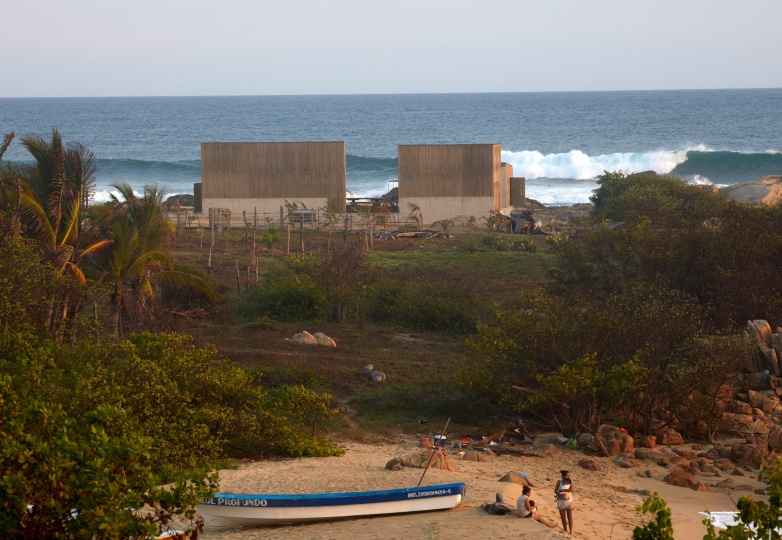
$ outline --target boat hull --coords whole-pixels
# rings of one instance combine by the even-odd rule
[[[198,510],[211,526],[257,526],[322,521],[450,509],[459,504],[464,496],[465,486],[460,483],[380,491],[326,494],[294,495],[253,495],[219,494],[198,504]]]

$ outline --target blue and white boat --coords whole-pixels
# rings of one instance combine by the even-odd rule
[[[257,526],[330,520],[451,509],[460,503],[465,493],[465,483],[448,484],[376,491],[314,494],[217,494],[213,497],[203,499],[197,510],[211,526]]]

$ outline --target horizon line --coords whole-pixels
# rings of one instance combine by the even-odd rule
[[[682,88],[648,89],[589,90],[556,90],[534,91],[488,91],[466,92],[420,92],[356,93],[320,93],[310,94],[304,93],[282,94],[190,94],[186,95],[168,94],[106,95],[94,95],[48,96],[44,95],[36,96],[0,96],[0,100],[23,99],[110,99],[117,98],[121,99],[136,98],[170,98],[243,97],[324,97],[357,96],[407,96],[436,95],[478,95],[527,94],[564,94],[587,93],[644,93],[667,92],[739,91],[749,91],[782,90],[782,87],[726,87],[724,88]]]

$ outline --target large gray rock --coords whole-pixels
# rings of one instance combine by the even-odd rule
[[[320,332],[317,332],[313,335],[316,339],[318,345],[332,347],[336,347],[336,342],[331,338]]]
[[[317,345],[318,343],[317,339],[313,335],[306,331],[302,331],[301,333],[294,334],[290,339],[286,338],[286,341],[290,341],[301,344],[308,345]]]
[[[759,345],[763,345],[767,347],[772,347],[772,331],[770,326],[766,320],[752,320],[747,322],[747,328],[750,334],[756,341]]]
[[[755,180],[733,185],[720,189],[720,194],[727,197],[743,203],[754,204],[774,205],[782,201],[782,175],[775,175],[773,176],[766,176],[759,180]]]
[[[334,340],[318,331],[313,335],[306,331],[301,331],[303,332],[293,335],[290,339],[286,338],[286,341],[290,341],[301,344],[308,345],[316,345],[332,347],[336,347]]]

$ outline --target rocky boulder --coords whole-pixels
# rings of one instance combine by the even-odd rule
[[[589,459],[583,459],[578,462],[579,466],[587,470],[597,472],[604,472],[603,467],[598,464],[595,460]]]
[[[634,452],[634,457],[637,459],[647,459],[657,461],[664,458],[666,456],[662,452],[656,449],[650,448],[637,448]]]
[[[681,469],[674,469],[667,475],[663,479],[664,482],[674,486],[683,487],[690,487],[698,482],[693,475]]]
[[[480,452],[473,450],[466,450],[462,458],[462,459],[466,461],[485,462],[491,461],[497,456],[492,451],[488,450],[485,452]]]
[[[331,347],[336,347],[335,341],[331,338],[320,332],[316,332],[314,335],[306,331],[301,331],[303,332],[294,335],[290,339],[286,338],[286,341],[289,341],[305,345],[317,345]]]
[[[517,472],[511,471],[498,480],[500,482],[507,482],[521,485],[522,486],[528,486],[534,489],[535,485],[526,476],[522,476],[521,473]]]
[[[773,175],[771,176],[766,176],[761,179],[736,184],[720,189],[720,194],[724,196],[744,203],[753,204],[774,205],[782,201],[782,176]]]
[[[640,465],[639,461],[638,461],[629,455],[624,454],[616,457],[615,463],[618,467],[623,468],[632,468],[639,467]]]
[[[628,453],[632,453],[634,448],[634,439],[625,430],[609,425],[601,425],[595,437],[594,442],[597,450],[605,452],[609,456],[611,456]]]
[[[670,427],[668,427],[663,429],[657,433],[657,443],[664,445],[677,445],[686,444],[681,434],[676,431]]]
[[[656,437],[652,435],[637,437],[635,443],[636,447],[641,448],[647,448],[651,449],[656,448],[657,444],[656,443]]]

